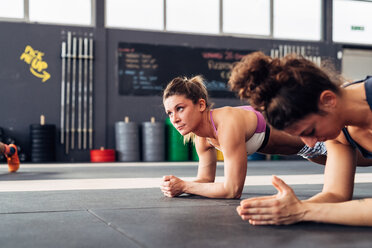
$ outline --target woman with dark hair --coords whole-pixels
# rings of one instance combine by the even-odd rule
[[[339,87],[343,82],[341,78],[303,58],[290,55],[280,59],[267,56],[260,52],[255,52],[244,57],[233,69],[229,83],[232,90],[237,91],[241,98],[248,99],[253,107],[262,111],[268,123],[278,130],[282,130],[294,136],[300,136],[303,142],[311,148],[318,142],[325,142],[327,150],[327,159],[325,168],[324,185],[322,192],[307,200],[301,201],[296,197],[292,189],[281,180],[274,176],[272,182],[278,191],[278,195],[247,199],[243,200],[237,210],[243,220],[248,220],[253,225],[282,224],[290,224],[302,221],[312,221],[352,225],[372,225],[372,199],[352,201],[355,171],[357,163],[358,150],[364,157],[363,165],[372,165],[368,160],[372,158],[372,78],[368,77],[364,80]]]

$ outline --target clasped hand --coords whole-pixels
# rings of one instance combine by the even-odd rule
[[[184,181],[177,177],[172,175],[168,175],[170,176],[164,176],[160,187],[164,195],[168,197],[174,197],[182,194],[183,193],[184,193],[183,189],[184,185]]]

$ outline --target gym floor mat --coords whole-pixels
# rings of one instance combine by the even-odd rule
[[[241,200],[210,199],[198,196],[184,195],[174,198],[165,198],[159,188],[161,176],[171,174],[184,178],[195,177],[197,170],[197,162],[175,163],[154,163],[50,164],[22,164],[18,173],[8,174],[6,164],[0,167],[0,212],[1,216],[0,233],[1,247],[162,247],[297,247],[372,247],[371,227],[354,227],[307,222],[288,226],[253,226],[241,220],[235,209]],[[318,181],[325,167],[304,161],[249,161],[247,179],[242,198],[258,196],[277,193],[268,180],[272,174],[289,178],[294,175],[301,175],[303,183],[294,182],[290,184],[300,198],[307,198],[320,191],[322,186]],[[368,177],[372,170],[368,168],[358,168],[354,194],[355,199],[372,196],[372,176]],[[220,162],[216,172],[220,180],[223,175],[223,166]]]

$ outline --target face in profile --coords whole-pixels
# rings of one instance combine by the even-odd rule
[[[193,131],[198,125],[199,121],[201,118],[200,104],[194,104],[191,100],[187,98],[183,95],[173,95],[164,100],[163,102],[166,114],[169,116],[171,122],[181,135],[185,135]]]

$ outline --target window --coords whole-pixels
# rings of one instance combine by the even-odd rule
[[[345,42],[365,44],[372,44],[372,23],[371,19],[372,7],[372,2],[360,1],[334,0],[333,5],[333,41],[338,42]]]
[[[0,0],[0,7],[1,5],[0,12],[0,18],[24,18],[24,0]]]
[[[202,33],[219,34],[219,0],[166,0],[166,20],[167,24],[166,29],[169,31],[191,32],[194,33]]]
[[[322,10],[321,6],[322,0],[274,0],[274,29],[273,34],[274,38],[292,39],[309,40],[321,40],[321,20],[322,22],[321,14]]]
[[[253,35],[263,35],[270,36],[270,0],[223,0],[223,32],[228,33],[248,34]]]
[[[163,0],[106,0],[106,26],[111,27],[121,27],[132,28],[145,29],[164,30],[164,9]]]
[[[91,16],[92,14],[92,0],[62,0],[64,1],[56,0],[29,0],[29,15],[30,21],[34,22],[55,23],[71,24],[84,25],[92,25],[92,20]]]
[[[364,79],[366,76],[371,74],[372,62],[372,50],[360,49],[343,49],[342,62],[342,75],[346,78],[354,81]]]

